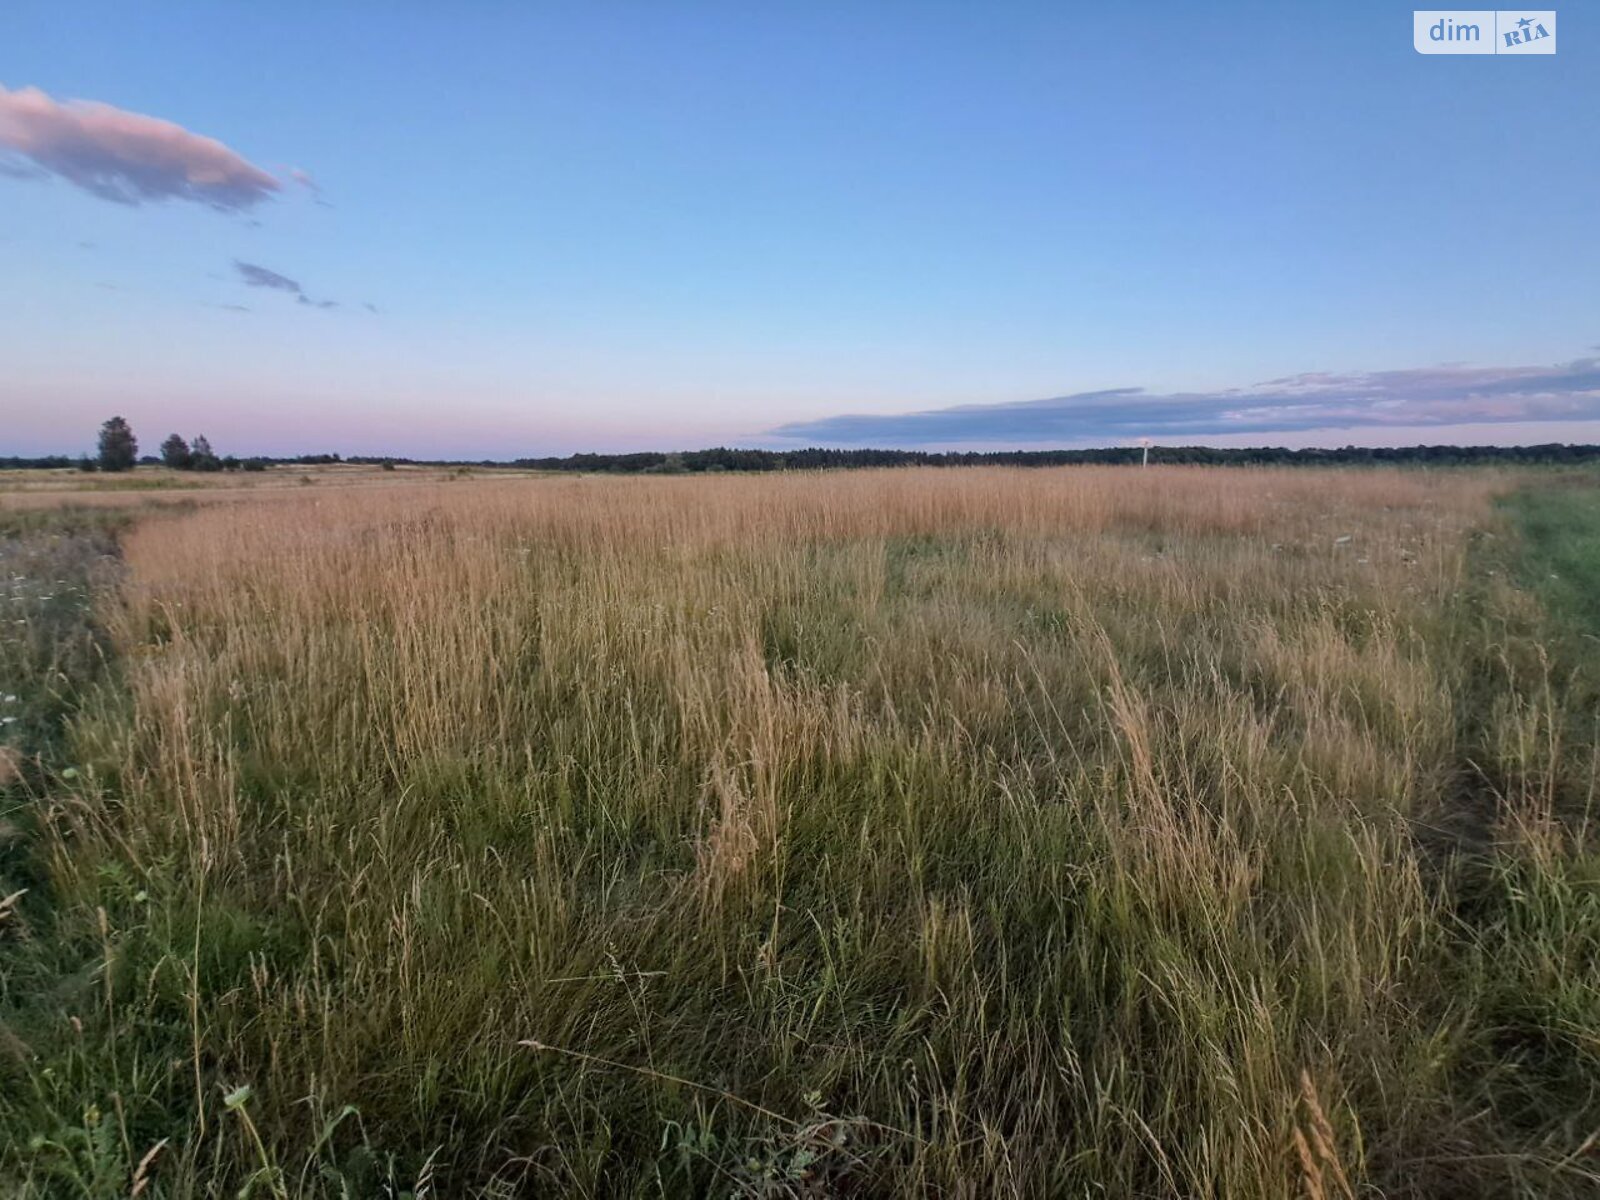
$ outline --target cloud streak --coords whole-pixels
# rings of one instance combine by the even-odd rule
[[[53,174],[102,199],[125,205],[171,200],[188,201],[228,213],[245,212],[281,190],[281,182],[217,140],[191,132],[175,123],[96,102],[77,100],[59,102],[35,87],[11,91],[0,85],[0,173],[17,177]]]
[[[324,309],[338,308],[338,302],[331,300],[315,300],[309,297],[298,281],[262,266],[235,259],[233,265],[246,286],[281,291],[293,296],[299,304]]]
[[[1587,357],[1557,366],[1468,367],[1456,365],[1375,372],[1299,374],[1243,388],[1206,392],[1150,393],[1135,387],[1078,393],[1034,401],[965,406],[895,415],[844,415],[788,424],[771,431],[773,437],[837,445],[924,446],[985,443],[1019,445],[1152,437],[1194,437],[1295,432],[1318,429],[1368,429],[1600,419],[1600,357]]]
[[[324,198],[321,186],[309,172],[297,167],[291,167],[288,173],[291,180],[304,189],[310,196],[314,203],[322,207],[329,208],[334,207]]]

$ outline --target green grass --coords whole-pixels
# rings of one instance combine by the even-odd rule
[[[14,513],[0,512],[0,645],[0,696],[0,742],[27,763],[57,750],[67,717],[74,711],[83,689],[97,677],[107,649],[93,622],[92,607],[97,590],[109,584],[116,574],[117,532],[129,522],[127,515],[91,509]]]
[[[1600,1065],[1600,868],[1589,823],[1597,741],[1574,610],[1514,586],[1591,559],[1561,504],[1592,512],[1582,488],[1517,495],[1469,557],[1445,497],[1329,475],[1260,523],[1197,473],[1191,489],[1093,523],[1051,510],[999,521],[956,479],[954,517],[929,516],[921,496],[817,509],[834,487],[891,488],[901,477],[825,484],[764,514],[756,538],[695,533],[698,495],[659,481],[640,507],[602,481],[554,517],[518,496],[498,518],[479,493],[329,512],[311,502],[265,521],[218,512],[138,531],[122,601],[101,590],[7,660],[26,681],[77,680],[27,736],[37,767],[6,795],[20,833],[3,868],[31,891],[0,935],[0,1195],[126,1196],[150,1152],[144,1195],[947,1195],[1346,1196],[1530,1196],[1595,1194]],[[77,532],[29,530],[18,553],[78,562]],[[107,671],[98,659],[99,621],[127,657]],[[734,483],[749,504],[791,483]]]
[[[55,1136],[81,1140],[81,1153],[106,1163],[101,1142],[112,1130],[76,1115],[72,1126],[61,1126],[39,1102],[74,1055],[72,1047],[56,1045],[41,1056],[34,1043],[40,1014],[65,999],[74,976],[86,979],[96,966],[91,954],[57,940],[72,926],[52,911],[48,866],[37,852],[46,797],[76,776],[67,753],[68,725],[86,695],[105,674],[108,644],[94,617],[94,603],[118,576],[116,533],[128,524],[126,515],[93,509],[0,513],[0,717],[0,946],[0,1087],[9,1097],[0,1109],[12,1116],[17,1097],[32,1114],[24,1129],[0,1117],[0,1138],[18,1150],[42,1138],[39,1181],[50,1176],[48,1142]],[[115,1176],[89,1181],[90,1194],[113,1194],[112,1189],[127,1186],[129,1175],[120,1169]]]
[[[1580,632],[1600,638],[1600,473],[1589,471],[1561,475],[1547,485],[1519,490],[1505,505],[1516,520],[1521,539],[1520,569],[1522,578],[1537,592],[1553,612]]]

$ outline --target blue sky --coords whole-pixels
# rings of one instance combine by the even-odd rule
[[[473,457],[718,444],[1078,445],[1126,442],[1143,429],[1162,440],[1223,443],[1600,440],[1600,235],[1594,222],[1600,187],[1600,24],[1593,4],[1559,9],[1559,53],[1539,58],[1417,56],[1409,9],[1387,4],[1086,7],[1055,4],[105,4],[21,0],[0,13],[0,455],[82,450],[105,415],[124,413],[150,447],[173,428],[240,453],[324,450]]]

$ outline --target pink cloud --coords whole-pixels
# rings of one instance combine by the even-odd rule
[[[169,199],[188,200],[227,212],[243,212],[281,189],[280,182],[217,140],[193,133],[175,123],[96,102],[77,100],[59,102],[35,87],[11,91],[0,85],[0,151],[7,151],[104,199],[130,205]]]
[[[322,188],[319,182],[307,171],[298,167],[291,167],[288,171],[289,178],[306,191],[317,205],[327,208],[333,207],[323,196]]]

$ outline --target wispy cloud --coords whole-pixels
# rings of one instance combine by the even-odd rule
[[[1135,387],[1072,394],[1035,401],[963,406],[897,415],[844,415],[794,423],[771,430],[773,437],[841,445],[1048,444],[1096,439],[1282,433],[1319,429],[1345,429],[1586,420],[1600,420],[1600,357],[1589,357],[1552,367],[1525,366],[1473,367],[1454,365],[1375,372],[1299,374],[1243,388],[1204,392],[1150,393]]]
[[[226,212],[244,212],[282,189],[279,181],[217,140],[191,132],[174,123],[101,103],[81,100],[57,101],[36,87],[11,91],[0,85],[0,173],[11,175],[55,175],[101,198],[126,205],[165,200],[186,200]]]
[[[36,180],[48,178],[48,172],[41,168],[26,162],[0,155],[0,177],[24,180]],[[7,144],[0,141],[0,146]]]
[[[305,190],[317,205],[327,208],[334,207],[324,198],[321,186],[315,178],[307,171],[298,167],[291,167],[288,172],[289,178]]]
[[[338,308],[338,302],[331,300],[315,300],[308,296],[300,283],[296,280],[259,265],[234,259],[234,267],[246,286],[282,291],[293,296],[299,304],[325,309]]]
[[[247,286],[266,288],[285,291],[297,296],[304,296],[304,290],[299,282],[262,266],[234,259],[234,266]]]

